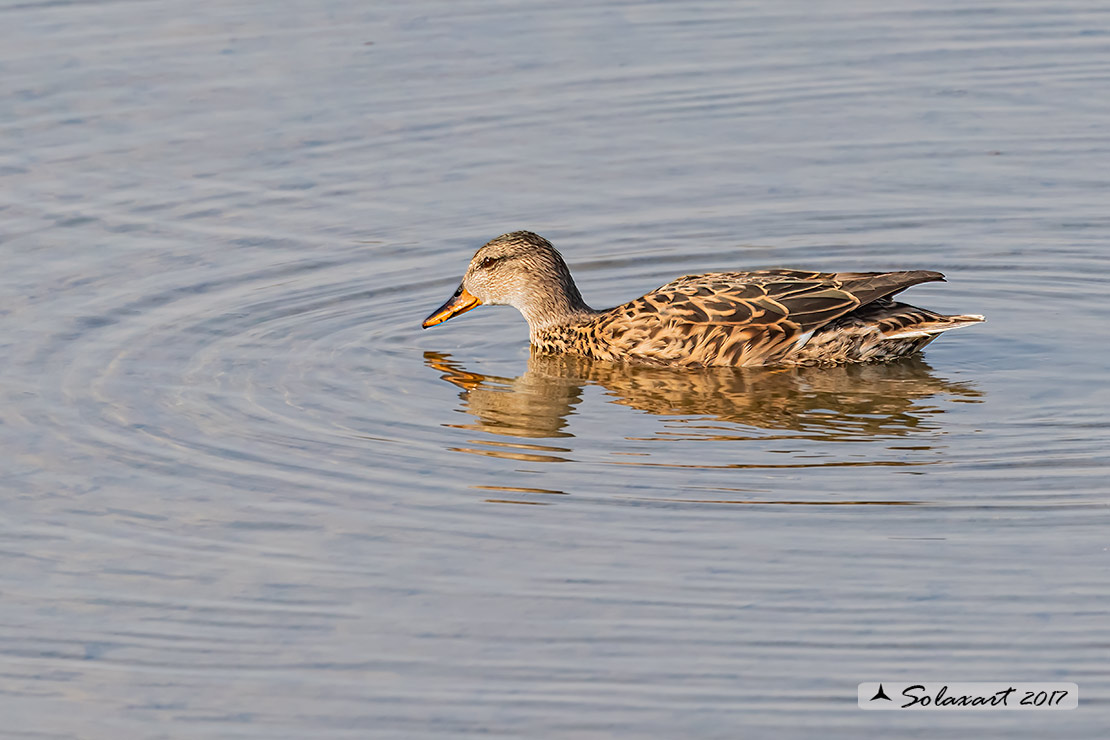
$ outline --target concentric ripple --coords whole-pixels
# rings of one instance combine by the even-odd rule
[[[871,467],[981,469],[983,462],[968,459],[967,415],[987,398],[980,383],[947,378],[924,361],[827,369],[674,371],[528,354],[523,324],[512,309],[483,309],[426,333],[418,329],[419,318],[449,291],[468,253],[451,254],[459,266],[435,278],[430,259],[358,245],[335,251],[326,259],[287,259],[239,273],[206,265],[151,274],[122,293],[89,300],[53,334],[43,334],[17,348],[17,362],[46,381],[43,417],[27,418],[71,457],[118,463],[120,476],[132,469],[237,487],[354,495],[413,485],[412,474],[441,457],[473,487],[504,486],[506,474],[524,489],[574,490],[580,496],[610,495],[630,486],[668,498],[685,489],[731,491],[754,471],[823,471],[805,484],[816,497],[861,492],[858,470]],[[584,285],[609,281],[652,286],[655,278],[636,271],[665,269],[639,258],[590,262],[580,271]],[[991,297],[978,297],[972,286],[962,286],[949,301],[989,312]],[[1047,270],[1032,295],[1051,296],[1055,285],[1075,284],[1070,275],[1052,276]],[[521,475],[512,462],[573,463],[573,470],[541,467]],[[700,471],[695,485],[659,473],[659,469]],[[954,349],[976,340],[970,331],[935,344]],[[488,458],[507,460],[510,466],[490,468]],[[458,458],[459,452],[476,453],[487,461]],[[1001,309],[991,314],[1005,326],[1007,317]],[[403,392],[392,378],[408,378]]]

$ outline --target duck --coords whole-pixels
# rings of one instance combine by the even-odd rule
[[[791,269],[715,272],[683,276],[635,299],[609,309],[592,309],[583,299],[562,256],[548,240],[530,231],[516,231],[493,238],[475,253],[455,293],[421,323],[426,330],[481,305],[509,305],[519,310],[528,324],[530,342],[539,352],[575,354],[599,360],[674,367],[703,367],[808,366],[890,361],[916,354],[943,332],[985,321],[981,314],[944,315],[893,300],[893,296],[914,285],[946,279],[940,272],[921,270],[890,272],[825,272]]]

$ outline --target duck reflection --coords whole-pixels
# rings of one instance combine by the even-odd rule
[[[939,378],[923,360],[912,358],[885,364],[862,364],[828,367],[672,369],[605,362],[572,355],[542,353],[532,350],[525,373],[515,378],[494,376],[467,370],[447,354],[425,352],[425,364],[441,373],[443,379],[461,389],[463,408],[475,421],[458,427],[520,438],[552,438],[572,436],[566,429],[568,419],[589,385],[600,386],[616,403],[661,416],[697,416],[731,425],[792,432],[791,437],[827,440],[906,436],[922,429],[936,428],[927,421],[943,410],[927,401],[941,394],[971,403],[983,395],[969,385]],[[711,424],[690,429],[690,437],[745,438],[741,429]],[[766,431],[747,435],[766,438]]]

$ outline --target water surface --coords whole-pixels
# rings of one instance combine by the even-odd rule
[[[0,238],[0,474],[5,495],[0,503],[0,713],[8,737],[739,737],[1100,737],[1108,723],[1108,384],[1110,10],[1086,3],[599,3],[153,2],[16,3],[0,8]],[[988,323],[944,335],[919,359],[888,365],[827,369],[674,371],[531,355],[524,321],[510,308],[482,308],[427,332],[418,323],[451,293],[474,250],[499,232],[537,230],[561,248],[591,305],[614,306],[680,275],[715,269],[943,270],[951,282],[914,287],[905,300],[946,313],[985,313]],[[1076,681],[1082,698],[1074,713],[864,714],[854,704],[859,681]]]

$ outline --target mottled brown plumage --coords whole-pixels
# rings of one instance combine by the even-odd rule
[[[574,353],[598,359],[675,366],[817,365],[889,360],[914,354],[945,330],[983,321],[979,315],[946,316],[891,300],[893,295],[918,283],[943,280],[941,273],[921,270],[885,273],[826,273],[783,269],[700,274],[682,277],[628,303],[604,311],[593,310],[584,302],[563,259],[547,240],[531,232],[519,231],[497,237],[477,251],[455,295],[423,322],[426,329],[483,303],[516,306],[528,321],[531,343],[543,351]]]

